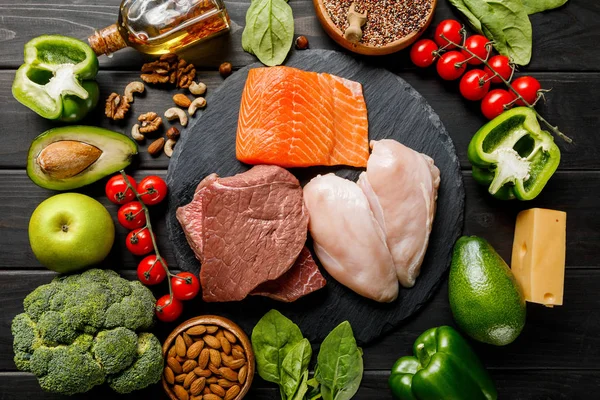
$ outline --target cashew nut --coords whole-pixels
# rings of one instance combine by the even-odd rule
[[[168,139],[165,143],[163,150],[166,156],[170,158],[171,157],[173,153],[173,149],[176,143],[176,141],[172,139]]]
[[[207,87],[206,86],[203,82],[195,83],[197,82],[192,82],[192,83],[189,87],[189,91],[194,95],[199,96],[203,95],[206,91]]]
[[[132,128],[131,135],[133,139],[139,142],[144,140],[145,138],[145,137],[139,130],[139,124],[135,124]]]
[[[190,116],[193,116],[198,108],[203,108],[207,105],[206,99],[202,97],[198,97],[192,102],[188,108],[188,112]]]
[[[131,104],[134,100],[133,93],[143,93],[145,89],[145,87],[143,83],[138,81],[136,81],[129,83],[126,87],[124,93],[124,95]]]
[[[185,127],[187,125],[188,119],[188,118],[185,112],[181,109],[176,107],[172,107],[165,111],[165,112],[164,116],[170,121],[175,119],[179,119],[180,124]]]

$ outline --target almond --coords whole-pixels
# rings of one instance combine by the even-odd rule
[[[165,142],[165,139],[161,137],[152,142],[148,147],[147,151],[151,156],[155,156],[159,154],[162,150],[164,146]]]
[[[168,383],[171,385],[173,385],[175,380],[175,376],[173,370],[169,367],[168,366],[164,368],[164,377],[167,383]]]
[[[207,377],[206,382],[208,384],[216,384],[218,382],[218,378],[216,376],[212,376],[208,378]]]
[[[245,357],[244,353],[235,348],[233,348],[232,351],[232,355],[234,359],[245,359]]]
[[[182,335],[182,336],[187,348],[189,348],[194,342],[190,336],[186,333],[184,332]]]
[[[200,396],[192,396],[191,395],[190,400],[202,400],[202,395],[198,395]]]
[[[205,333],[206,333],[206,327],[203,325],[196,325],[186,330],[186,333],[191,336],[195,336],[202,335]]]
[[[223,378],[220,379],[218,379],[217,384],[222,387],[226,389],[227,389],[237,384],[235,383]]]
[[[180,357],[178,354],[175,358],[180,364],[184,363],[188,359],[184,357]]]
[[[246,365],[242,366],[238,372],[238,382],[243,385],[245,383],[247,376],[248,369]]]
[[[228,362],[230,362],[234,360],[234,358],[233,357],[226,354],[226,353],[222,351],[220,352],[221,358],[223,363]]]
[[[236,344],[232,346],[232,349],[235,349],[242,353],[245,353],[245,351],[243,347],[238,344]]]
[[[180,374],[175,377],[175,382],[178,383],[183,383],[185,379],[187,376],[187,374]]]
[[[182,357],[186,357],[187,348],[184,340],[182,336],[178,335],[176,339],[175,345],[176,351],[178,356]]]
[[[203,389],[203,393],[204,395],[211,394],[213,393],[211,392],[209,387],[206,387]]]
[[[226,339],[232,344],[236,343],[237,340],[235,335],[229,331],[225,330],[223,332]]]
[[[174,345],[169,349],[168,356],[169,357],[175,357],[177,355],[176,350]]]
[[[184,373],[188,373],[194,370],[198,365],[198,363],[194,360],[191,359],[186,361],[185,362],[182,367],[183,374]]]
[[[224,337],[223,330],[224,329],[219,329],[214,336],[218,339],[221,339],[219,338]]]
[[[220,367],[221,365],[221,357],[219,351],[214,349],[210,349],[209,351],[210,357],[210,362],[216,366],[216,367]]]
[[[211,363],[209,363],[208,366],[209,370],[214,374],[220,376],[221,376],[221,372],[220,369]]]
[[[183,387],[179,385],[175,385],[172,390],[176,393],[175,394],[179,400],[189,400],[188,392]]]
[[[223,368],[219,368],[219,373],[225,378],[231,381],[238,381],[238,373],[227,367],[221,367]]]
[[[188,347],[187,354],[187,358],[192,359],[194,359],[198,357],[204,346],[204,342],[202,341],[197,341],[192,344],[192,345]]]
[[[202,377],[200,377],[193,381],[191,385],[189,390],[192,395],[196,396],[200,394],[203,390],[205,386],[206,382],[206,378]]]
[[[220,349],[221,347],[221,342],[215,336],[209,335],[205,335],[203,338],[206,344],[214,349]]]
[[[191,100],[184,94],[180,93],[173,95],[173,100],[176,105],[180,107],[187,108],[191,105]]]
[[[210,370],[206,369],[202,369],[198,367],[194,369],[194,373],[198,376],[201,377],[208,377],[212,375],[212,373]]]
[[[182,368],[180,364],[176,359],[172,357],[168,357],[167,360],[167,365],[172,369],[175,374],[181,374],[182,372]]]
[[[212,326],[206,326],[206,332],[209,334],[214,334],[219,328],[216,326]]]
[[[224,389],[220,386],[216,384],[211,384],[210,387],[211,391],[215,394],[221,397],[224,397],[226,393],[225,389]]]
[[[198,367],[201,369],[206,369],[207,365],[209,361],[210,354],[210,350],[208,348],[204,348],[201,352],[199,356],[198,363]]]
[[[230,354],[232,349],[231,347],[231,343],[223,336],[219,338],[221,345],[222,348],[225,353],[229,355]]]
[[[183,383],[183,387],[186,389],[188,389],[191,385],[192,383],[197,377],[193,371],[187,374],[185,379]]]
[[[234,370],[236,370],[242,367],[246,363],[244,359],[236,359],[230,362],[224,362],[224,365]]]
[[[235,385],[228,389],[224,397],[224,400],[231,400],[235,399],[238,394],[239,394],[241,390],[240,386],[236,385]]]
[[[210,393],[203,395],[203,400],[223,400],[222,398],[217,395]]]

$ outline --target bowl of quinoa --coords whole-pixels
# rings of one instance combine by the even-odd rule
[[[313,0],[319,20],[330,37],[345,48],[354,52],[367,55],[381,55],[390,54],[405,48],[414,42],[425,30],[432,20],[437,0]],[[358,43],[353,43],[344,38],[344,32],[349,25],[347,16],[353,2],[357,12],[366,13],[366,22],[362,29],[362,37]]]

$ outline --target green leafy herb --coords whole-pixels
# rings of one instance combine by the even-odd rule
[[[553,9],[561,6],[565,4],[568,0],[522,0],[523,3],[528,14],[533,14]]]
[[[339,325],[326,337],[321,346],[318,356],[318,369],[315,375],[316,379],[321,385],[321,394],[324,400],[347,400],[352,398],[358,390],[362,379],[363,371],[363,365],[362,352],[357,345],[349,322],[345,321]]]
[[[281,388],[287,399],[293,399],[295,394],[297,393],[303,380],[306,387],[306,380],[304,380],[304,373],[308,371],[308,366],[312,355],[312,351],[310,343],[307,339],[303,339],[292,347],[283,360],[280,371]],[[303,399],[304,394],[298,398]]]
[[[246,25],[242,35],[242,46],[244,50],[257,56],[261,62],[269,66],[279,65],[283,63],[292,45],[294,30],[294,22],[291,8],[285,0],[253,0],[246,14]]]
[[[279,384],[281,383],[281,367],[287,355],[295,345],[303,340],[302,334],[297,325],[276,310],[272,310],[263,316],[254,328],[251,336],[253,351],[254,351],[259,375],[265,380]]]

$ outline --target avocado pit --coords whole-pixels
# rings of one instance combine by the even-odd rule
[[[63,179],[70,178],[82,172],[88,168],[98,160],[103,152],[95,146],[80,141],[68,140],[60,140],[52,143],[45,147],[39,154],[36,161],[43,172],[52,178],[57,179]]]

